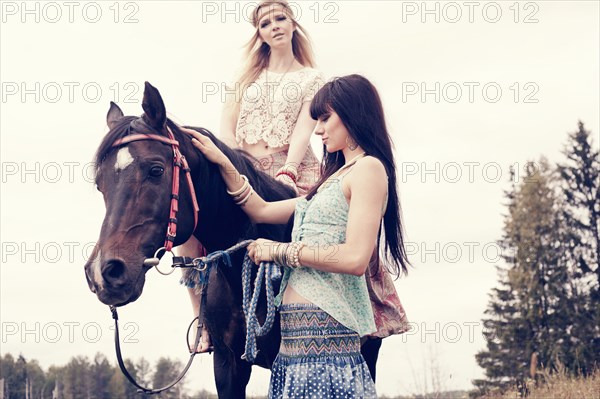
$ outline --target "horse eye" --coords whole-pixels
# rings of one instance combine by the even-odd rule
[[[164,172],[164,168],[159,166],[155,166],[150,169],[150,175],[154,177],[158,177],[162,175]]]

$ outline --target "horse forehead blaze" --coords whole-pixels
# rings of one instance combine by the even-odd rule
[[[116,161],[114,165],[115,172],[119,172],[125,169],[134,162],[134,158],[129,151],[128,147],[123,147],[117,152]]]

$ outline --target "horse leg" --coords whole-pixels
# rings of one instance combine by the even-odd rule
[[[382,343],[382,338],[373,338],[369,337],[361,346],[361,353],[367,364],[369,371],[374,382],[376,378],[376,365],[380,348]]]
[[[249,381],[251,373],[251,364],[241,359],[235,359],[235,354],[229,350],[223,351],[215,350],[213,362],[215,379],[219,399],[245,399],[246,395],[246,387]]]
[[[205,308],[205,314],[208,330],[211,336],[214,349],[213,365],[215,381],[219,398],[224,399],[245,399],[245,389],[250,377],[251,369],[251,364],[240,358],[244,351],[245,337],[244,316],[241,306],[241,298],[236,298],[235,290],[229,283],[224,272],[221,268],[215,268],[210,272]]]

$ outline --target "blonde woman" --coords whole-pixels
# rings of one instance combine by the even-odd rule
[[[233,148],[241,148],[256,158],[258,167],[277,179],[293,188],[300,195],[305,194],[319,178],[319,165],[309,142],[316,123],[309,115],[310,101],[324,83],[323,75],[314,68],[314,58],[310,41],[306,32],[294,18],[293,13],[286,1],[264,1],[257,6],[251,17],[256,32],[245,48],[247,62],[235,86],[236,96],[225,104],[222,115],[220,138]]]
[[[318,180],[320,175],[320,165],[310,145],[310,137],[316,125],[309,112],[311,100],[324,83],[323,75],[316,69],[312,47],[307,33],[294,18],[292,10],[286,1],[262,1],[254,10],[251,16],[251,22],[256,31],[246,46],[246,56],[247,62],[234,86],[236,96],[229,96],[222,113],[220,133],[220,139],[233,148],[243,149],[257,159],[255,166],[291,188],[299,195],[305,195]],[[193,257],[201,256],[199,242],[193,237],[178,249],[178,254]],[[211,351],[211,343],[207,330],[203,330],[199,352]],[[192,286],[189,291],[192,300],[193,310],[196,316],[200,300]]]

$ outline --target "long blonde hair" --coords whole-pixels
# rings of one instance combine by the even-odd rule
[[[251,22],[256,29],[255,33],[248,43],[244,47],[244,53],[246,61],[237,80],[236,91],[236,113],[239,112],[239,108],[243,94],[247,87],[257,80],[263,69],[268,66],[270,54],[270,46],[261,40],[258,26],[259,22],[259,11],[261,8],[276,5],[282,6],[285,12],[291,19],[296,29],[293,33],[292,42],[292,47],[294,58],[304,66],[313,68],[315,67],[314,56],[310,38],[305,29],[296,21],[292,10],[286,0],[264,0],[254,10],[251,17]]]

